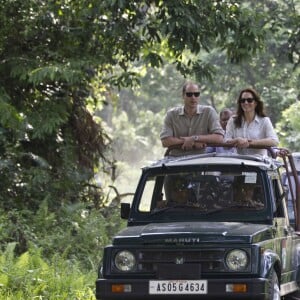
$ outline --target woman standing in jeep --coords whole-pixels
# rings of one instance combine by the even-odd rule
[[[264,111],[264,107],[263,102],[260,98],[259,94],[252,88],[245,88],[240,93],[237,102],[238,105],[236,115],[230,118],[226,128],[225,141],[233,146],[238,148],[238,153],[243,154],[254,154],[267,155],[267,150],[263,149],[246,149],[252,146],[257,146],[272,147],[278,145],[279,141],[269,117],[267,117]]]

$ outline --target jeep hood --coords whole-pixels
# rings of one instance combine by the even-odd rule
[[[231,222],[182,222],[180,223],[153,223],[142,226],[137,226],[127,227],[114,237],[113,242],[114,245],[147,244],[183,244],[214,243],[222,243],[226,242],[235,243],[254,243],[269,239],[273,237],[273,232],[274,228],[272,225]]]

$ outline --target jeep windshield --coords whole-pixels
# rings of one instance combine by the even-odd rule
[[[266,174],[259,168],[236,165],[230,166],[212,166],[202,169],[198,166],[179,168],[162,168],[152,169],[145,172],[141,179],[137,193],[139,200],[134,202],[137,204],[133,210],[133,218],[144,220],[146,222],[150,220],[161,221],[170,221],[183,219],[188,220],[210,220],[239,221],[252,221],[263,222],[268,219],[266,207],[268,204],[266,200],[263,175]]]

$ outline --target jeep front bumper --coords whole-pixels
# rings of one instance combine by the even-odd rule
[[[96,298],[103,300],[118,300],[133,299],[137,300],[150,299],[174,299],[223,299],[221,300],[230,299],[267,299],[268,295],[268,280],[264,278],[244,278],[242,279],[208,279],[207,281],[206,290],[199,293],[187,294],[184,292],[184,288],[177,292],[173,292],[170,286],[170,290],[159,294],[150,294],[149,289],[149,284],[150,280],[142,279],[128,279],[124,280],[114,279],[98,279],[96,282]]]

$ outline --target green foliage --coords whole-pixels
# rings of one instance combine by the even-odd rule
[[[300,121],[299,123],[300,117],[300,103],[298,102],[293,104],[282,113],[282,120],[277,123],[276,126],[278,135],[280,139],[281,143],[284,147],[287,147],[293,151],[299,151],[300,147]]]
[[[146,157],[154,159],[157,154],[155,147],[159,145],[159,148],[161,148],[159,137],[163,116],[162,114],[155,114],[149,110],[144,110],[137,112],[135,123],[129,122],[126,112],[122,112],[112,120],[114,129],[113,133],[114,139],[112,146],[115,152],[115,157],[119,160],[125,161],[129,163],[137,163],[145,159]]]
[[[44,99],[43,103],[36,107],[34,111],[28,112],[27,117],[30,122],[32,134],[32,139],[40,139],[42,140],[47,138],[47,136],[50,136],[59,132],[61,127],[68,121],[69,117],[68,109],[67,104],[62,101],[50,101],[50,99]],[[45,119],[48,122],[44,122]]]
[[[0,299],[18,299],[23,300],[36,298],[41,299],[76,299],[81,300],[85,299],[94,300],[94,285],[99,265],[102,259],[103,247],[108,244],[114,234],[126,225],[121,221],[119,215],[119,206],[110,205],[102,208],[100,211],[77,204],[66,206],[56,213],[49,211],[47,202],[45,200],[36,213],[14,210],[7,214],[0,210],[0,240],[2,241],[0,253]]]
[[[49,262],[46,262],[38,249],[32,248],[17,258],[14,254],[14,250],[15,244],[11,243],[7,247],[0,255],[0,299],[12,300],[41,299],[66,299],[91,300],[95,299],[93,289],[93,283],[95,280],[95,275],[91,273],[82,273],[76,261],[67,261],[58,254],[54,255]]]
[[[295,25],[294,21],[297,16],[297,3],[293,1],[279,1],[275,2],[263,1],[247,1],[242,4],[250,15],[257,11],[265,17],[260,20],[260,27],[266,33],[263,46],[260,52],[254,53],[251,58],[238,64],[228,64],[226,61],[226,54],[215,50],[208,53],[200,53],[201,60],[206,61],[210,64],[214,63],[215,74],[217,74],[212,81],[207,80],[196,74],[197,80],[205,85],[205,90],[202,97],[203,101],[207,95],[210,103],[218,110],[226,106],[236,109],[236,100],[241,89],[250,86],[254,87],[260,93],[265,104],[266,111],[275,125],[282,117],[281,112],[297,101],[299,98],[298,84],[299,80],[299,68],[295,68],[296,65],[291,63],[289,51],[289,40],[290,34],[299,32]],[[248,26],[251,31],[252,26]],[[257,27],[252,30],[258,30]]]
[[[76,204],[63,206],[60,211],[55,213],[48,210],[48,202],[44,201],[37,212],[33,213],[29,211],[21,211],[13,210],[8,214],[4,214],[1,210],[0,229],[0,237],[3,249],[7,243],[17,242],[14,250],[17,254],[25,252],[30,244],[39,249],[44,258],[49,260],[57,254],[63,259],[72,261],[76,261],[77,265],[83,270],[93,270],[95,273],[102,258],[102,250],[104,246],[108,244],[112,236],[126,224],[120,220],[119,206],[108,205],[103,207],[100,211],[85,206],[81,204]]]
[[[7,96],[4,92],[2,95],[0,90],[0,109],[2,113],[1,114],[0,120],[4,127],[8,128],[12,128],[19,129],[19,128],[22,124],[23,119],[22,117],[17,111],[14,106],[10,105],[7,100]]]

